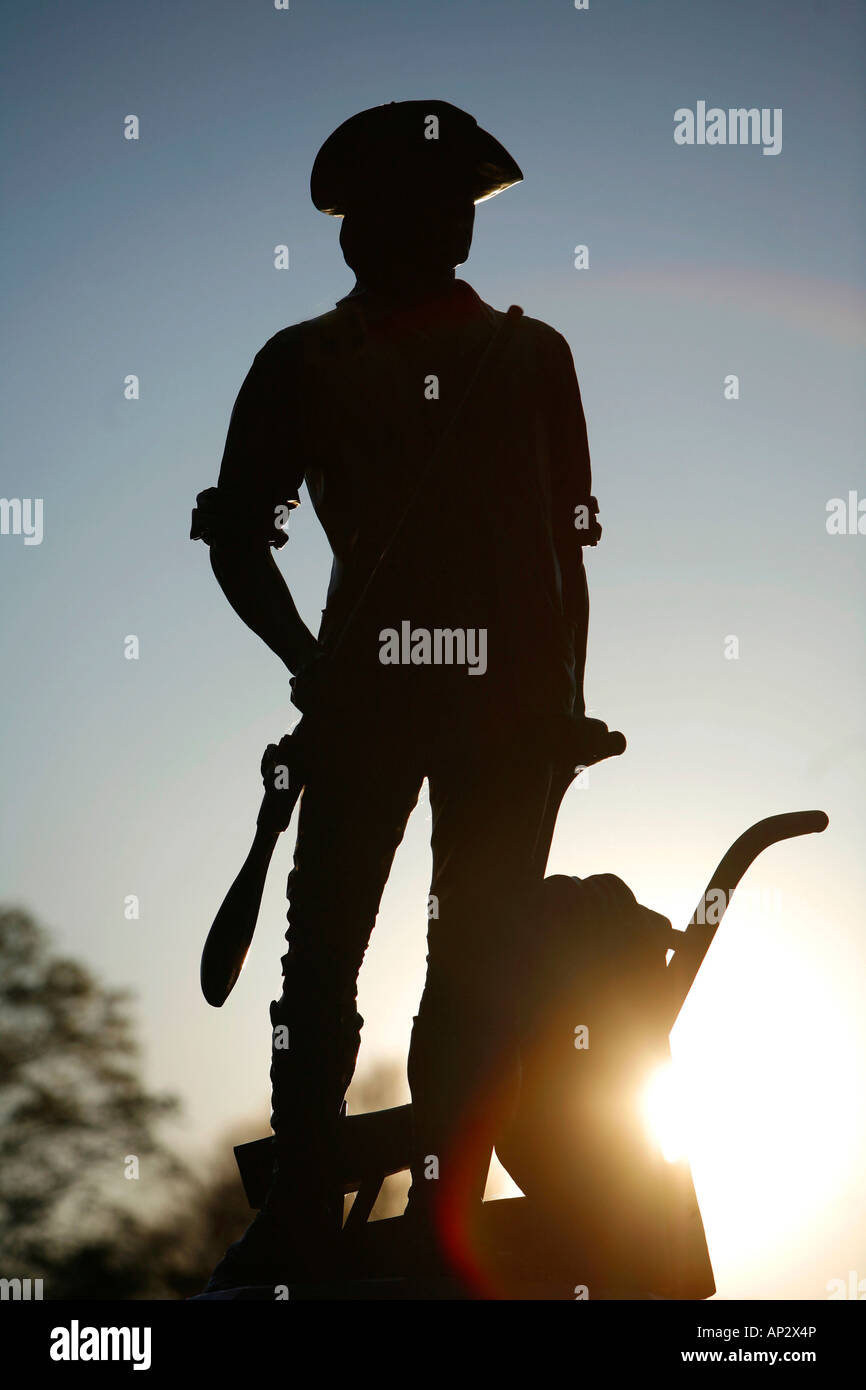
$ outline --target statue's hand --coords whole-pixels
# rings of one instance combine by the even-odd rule
[[[291,733],[283,736],[278,744],[268,744],[261,761],[261,771],[265,794],[265,802],[260,812],[259,823],[266,823],[269,828],[282,832],[288,827],[298,796],[303,776],[301,766],[301,752],[298,740]]]
[[[292,734],[285,734],[277,744],[272,743],[267,746],[261,760],[261,773],[265,790],[284,790],[285,774],[291,767],[293,755]]]
[[[330,675],[329,661],[326,655],[319,648],[305,665],[290,679],[291,697],[296,707],[306,714],[322,708],[326,698],[326,689]]]
[[[579,715],[570,718],[566,726],[563,752],[575,771],[592,766],[609,757],[622,755],[627,745],[624,735],[618,731],[611,731],[605,722]]]

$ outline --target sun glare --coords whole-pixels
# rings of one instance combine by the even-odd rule
[[[661,1150],[666,1161],[674,1162],[683,1157],[686,1149],[685,1126],[681,1093],[672,1064],[666,1064],[654,1071],[645,1085],[641,1098],[641,1107],[649,1139]]]

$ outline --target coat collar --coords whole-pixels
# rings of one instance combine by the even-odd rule
[[[337,302],[337,309],[347,308],[357,313],[366,326],[382,325],[411,327],[449,321],[454,322],[490,316],[492,312],[476,292],[467,282],[454,277],[432,290],[428,288],[419,293],[400,297],[381,294],[366,289],[356,282],[352,291]]]

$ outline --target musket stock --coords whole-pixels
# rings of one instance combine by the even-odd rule
[[[279,745],[270,745],[261,762],[266,789],[259,811],[255,835],[246,859],[228,891],[208,933],[201,959],[200,976],[202,991],[207,1003],[220,1008],[231,992],[240,974],[255,931],[269,865],[279,836],[288,825],[303,786],[303,780],[292,743],[292,735],[287,735]],[[288,788],[275,787],[273,777],[280,757],[284,758],[289,776]]]

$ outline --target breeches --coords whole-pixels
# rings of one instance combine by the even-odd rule
[[[273,1050],[273,1123],[279,1153],[286,1155],[299,1136],[320,1136],[326,1147],[354,1069],[363,1021],[356,1011],[357,980],[392,862],[424,779],[428,778],[432,817],[432,854],[426,983],[411,1037],[409,1076],[421,1161],[432,1152],[454,1170],[453,1152],[470,1125],[489,1160],[488,1101],[518,1047],[522,1027],[521,978],[533,948],[534,897],[542,880],[562,789],[561,773],[519,729],[438,727],[403,713],[399,719],[372,718],[354,727],[320,720],[300,806],[298,836],[288,890],[290,903],[282,998],[271,1006],[272,1023],[289,1029],[288,1047]]]

